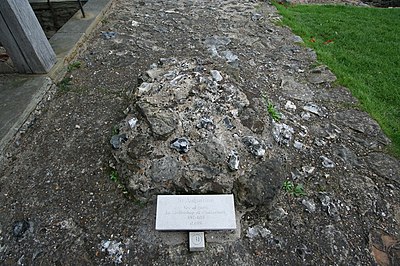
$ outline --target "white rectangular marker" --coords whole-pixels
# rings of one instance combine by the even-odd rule
[[[156,230],[172,231],[187,230],[231,230],[236,229],[236,221],[234,203],[234,199],[232,194],[224,194],[222,195],[157,195],[157,202],[156,225]]]
[[[193,252],[194,251],[204,251],[205,249],[205,243],[204,232],[189,232],[189,250]]]

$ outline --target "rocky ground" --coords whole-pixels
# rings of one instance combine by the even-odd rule
[[[0,263],[4,265],[291,265],[399,265],[400,193],[400,162],[384,151],[389,142],[374,120],[361,110],[348,90],[335,83],[335,77],[328,68],[317,63],[315,53],[301,45],[302,40],[283,27],[278,26],[279,18],[274,7],[262,1],[140,1],[117,0],[112,8],[77,59],[83,65],[68,74],[72,82],[64,82],[52,90],[9,148],[6,160],[2,162],[0,184]],[[160,193],[234,193],[240,227],[232,232],[206,232],[206,251],[189,253],[186,232],[155,232],[155,195]]]

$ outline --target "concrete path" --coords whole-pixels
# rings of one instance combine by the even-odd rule
[[[69,63],[87,39],[89,35],[97,25],[112,3],[112,0],[98,0],[94,1],[90,1],[85,5],[86,17],[83,19],[80,11],[75,14],[49,41],[57,56],[57,63],[47,75],[24,75],[13,73],[11,69],[5,65],[1,69],[10,74],[0,74],[0,159],[2,158],[4,150],[9,143],[40,102],[47,91],[51,88],[52,84],[57,83],[65,74]]]

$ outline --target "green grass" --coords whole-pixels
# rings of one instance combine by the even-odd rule
[[[400,157],[400,9],[383,9],[345,6],[321,5],[294,5],[286,6],[275,4],[283,18],[282,23],[289,26],[293,32],[303,38],[306,46],[313,48],[318,56],[318,61],[327,65],[336,75],[340,84],[350,89],[355,97],[359,99],[362,109],[368,112],[378,122],[385,133],[391,139],[393,144],[390,149],[396,157]]]

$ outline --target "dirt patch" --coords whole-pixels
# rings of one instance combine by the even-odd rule
[[[326,67],[315,67],[315,52],[297,44],[301,40],[286,28],[275,26],[279,18],[274,7],[265,2],[247,1],[134,1],[122,0],[117,2],[77,59],[82,63],[82,67],[68,74],[73,83],[49,94],[43,105],[10,148],[1,170],[0,192],[0,260],[2,265],[108,265],[112,264],[147,265],[230,265],[375,264],[374,259],[386,261],[394,256],[399,229],[400,172],[399,161],[385,153],[385,147],[389,142],[376,123],[365,113],[357,109],[356,101],[346,88],[332,84],[334,77]],[[180,170],[185,170],[183,177],[192,178],[182,185],[186,193],[204,193],[197,188],[210,184],[211,191],[234,192],[241,229],[207,240],[205,252],[189,253],[186,232],[161,233],[154,230],[155,216],[154,196],[149,192],[145,202],[134,186],[141,177],[140,172],[156,182],[170,176],[172,181]],[[144,169],[128,165],[111,146],[110,139],[129,131],[135,137],[119,143],[123,153]],[[185,154],[171,149],[171,142],[183,135],[196,145]],[[194,91],[185,93],[183,79],[176,83],[182,90],[166,84],[182,74],[194,75]],[[215,129],[189,103],[209,97],[204,105],[215,123]],[[148,95],[164,88],[175,90],[169,102]],[[240,160],[238,169],[229,166],[230,145],[236,145]],[[164,80],[145,72],[161,68],[162,77],[170,73],[172,80]],[[261,146],[253,147],[246,144],[256,142],[241,137],[252,135]],[[138,120],[136,127],[128,123],[134,117]],[[172,58],[177,59],[167,67],[162,65]],[[203,83],[195,79],[196,71],[203,78]],[[281,119],[273,122],[273,112]],[[174,119],[159,115],[171,113]],[[232,124],[230,131],[221,128]],[[154,101],[152,107],[142,103]],[[190,108],[178,109],[186,103]],[[226,115],[231,122],[223,123]],[[146,92],[138,98],[138,91]],[[379,239],[390,239],[382,244]],[[268,99],[274,107],[268,108]],[[163,121],[159,127],[154,121]],[[184,63],[195,62],[193,66]]]

